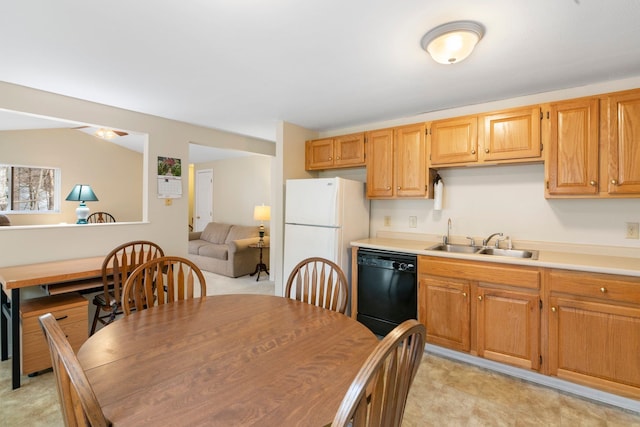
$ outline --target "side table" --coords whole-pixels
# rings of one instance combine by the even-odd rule
[[[264,271],[268,277],[269,273],[267,266],[263,262],[263,248],[269,248],[269,244],[250,244],[249,247],[254,248],[258,248],[260,252],[259,255],[259,262],[256,266],[256,268],[254,272],[249,275],[252,276],[257,274],[256,281],[259,281],[260,273]]]

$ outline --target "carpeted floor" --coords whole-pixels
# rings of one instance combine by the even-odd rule
[[[550,389],[462,363],[426,353],[410,393],[403,423],[404,427],[455,426],[575,426],[640,427],[640,415],[568,395]],[[56,393],[54,375],[50,372],[34,377],[22,376],[22,388],[11,391],[10,370],[10,361],[0,362],[0,426],[54,427],[63,425]],[[237,279],[232,279],[205,272],[208,295],[235,293],[273,294],[275,285],[264,278],[257,282],[248,276]]]

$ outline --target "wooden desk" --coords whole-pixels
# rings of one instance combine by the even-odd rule
[[[331,422],[349,386],[365,360],[377,344],[377,339],[365,326],[342,314],[282,297],[244,294],[211,296],[154,307],[125,317],[103,328],[85,342],[78,353],[78,357],[92,385],[106,416],[117,426],[198,425],[323,426]]]
[[[64,288],[62,284],[75,283],[82,289],[96,288],[97,281],[90,280],[101,278],[101,268],[105,256],[94,257],[6,267],[0,268],[0,280],[2,287],[0,310],[1,352],[1,360],[8,360],[8,323],[11,322],[12,346],[12,389],[20,388],[20,344],[21,340],[20,333],[20,289],[32,286],[61,284],[58,290],[75,291],[79,290],[78,286]]]

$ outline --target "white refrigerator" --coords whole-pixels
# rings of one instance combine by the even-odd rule
[[[283,280],[283,286],[296,264],[307,257],[321,257],[331,260],[340,266],[351,283],[351,269],[350,242],[369,237],[369,202],[366,197],[365,183],[336,177],[337,178],[301,179],[291,179],[286,181]]]

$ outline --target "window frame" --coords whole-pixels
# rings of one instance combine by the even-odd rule
[[[57,214],[61,213],[62,185],[61,172],[61,168],[46,166],[36,166],[4,163],[0,163],[0,168],[8,168],[8,179],[7,181],[9,192],[7,196],[8,201],[6,210],[0,209],[0,214],[27,214]],[[13,192],[13,185],[14,169],[17,168],[23,168],[43,170],[54,170],[54,175],[53,192],[54,190],[53,201],[54,204],[53,209],[35,210],[18,210],[14,209]]]

